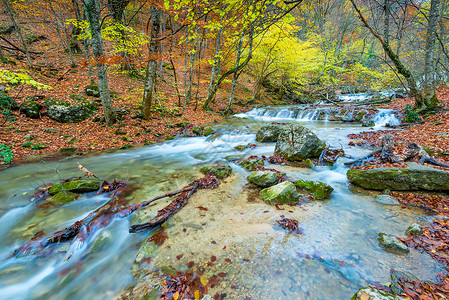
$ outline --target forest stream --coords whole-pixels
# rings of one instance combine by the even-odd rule
[[[376,193],[364,193],[350,188],[344,164],[348,159],[342,157],[332,166],[314,167],[310,169],[281,165],[266,166],[286,173],[289,179],[312,179],[330,184],[334,190],[329,200],[308,202],[293,206],[282,205],[280,210],[260,200],[257,191],[247,185],[248,172],[236,163],[228,162],[233,171],[231,176],[223,180],[217,189],[201,190],[192,196],[186,206],[163,225],[165,237],[160,246],[147,239],[157,231],[129,233],[130,224],[138,224],[145,215],[153,215],[171,200],[162,200],[125,218],[117,219],[85,239],[76,239],[71,243],[61,243],[52,255],[9,256],[16,248],[40,231],[49,234],[73,224],[110,200],[106,195],[91,193],[63,206],[43,206],[30,201],[36,186],[79,175],[78,164],[83,165],[100,178],[126,180],[135,189],[126,199],[131,203],[137,203],[180,188],[203,176],[198,170],[203,166],[225,161],[228,156],[273,155],[275,143],[256,143],[255,133],[261,126],[270,122],[291,122],[305,126],[333,148],[343,148],[348,155],[360,157],[370,153],[371,149],[348,145],[348,134],[366,130],[361,124],[319,120],[311,114],[299,114],[288,106],[256,108],[214,126],[215,133],[207,137],[180,137],[161,143],[138,148],[53,161],[28,163],[11,167],[0,172],[0,299],[115,299],[134,286],[133,295],[145,294],[160,282],[161,274],[171,271],[184,272],[202,267],[204,279],[220,273],[219,282],[209,290],[209,295],[220,294],[226,299],[349,299],[360,288],[373,282],[384,283],[389,281],[391,269],[407,271],[424,280],[433,280],[437,271],[444,272],[443,268],[427,254],[411,249],[408,255],[397,255],[386,252],[378,246],[377,236],[380,231],[402,237],[409,224],[416,223],[426,226],[428,218],[423,210],[376,203]],[[283,216],[298,220],[303,234],[292,234],[275,224]],[[392,111],[382,110],[373,117],[377,125],[372,130],[382,129],[384,124],[398,122]],[[249,143],[258,146],[238,151],[233,147]],[[155,291],[149,299],[158,295]]]

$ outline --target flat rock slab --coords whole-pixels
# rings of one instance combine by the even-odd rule
[[[387,205],[400,205],[400,202],[393,197],[389,195],[378,195],[377,197],[376,195],[375,201],[380,204]]]
[[[449,191],[449,172],[415,163],[409,162],[407,168],[396,168],[392,167],[369,169],[352,169],[347,171],[347,176],[351,182],[365,189],[382,190],[388,189],[393,190],[418,190],[441,191]]]

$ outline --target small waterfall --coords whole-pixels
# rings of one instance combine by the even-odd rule
[[[371,119],[376,123],[375,128],[381,127],[386,125],[387,124],[394,125],[398,125],[401,123],[394,111],[389,109],[379,109],[379,112]]]

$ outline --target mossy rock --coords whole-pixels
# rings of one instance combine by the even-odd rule
[[[410,225],[406,231],[407,236],[408,235],[412,235],[417,236],[422,234],[423,232],[423,231],[420,225],[416,223],[414,223]]]
[[[222,179],[228,177],[232,172],[232,168],[229,166],[217,165],[213,165],[215,166],[205,166],[200,169],[200,171],[204,174],[212,174],[218,178],[218,179]]]
[[[378,233],[378,239],[379,245],[383,250],[396,254],[406,254],[410,252],[410,249],[403,243],[397,239],[394,235],[382,233]]]
[[[329,185],[325,183],[317,181],[305,180],[299,180],[295,182],[296,186],[304,191],[313,195],[315,200],[316,199],[322,199],[329,198],[333,190],[333,188]]]
[[[394,294],[399,295],[397,294],[402,294],[404,291],[400,285],[399,282],[414,281],[419,281],[419,278],[418,278],[414,275],[408,272],[400,271],[393,271],[390,276],[391,278],[391,283],[390,287],[393,293]]]
[[[7,93],[3,92],[0,92],[0,109],[9,110],[18,110],[19,108],[19,107],[16,101],[10,97]]]
[[[371,287],[366,287],[359,289],[351,298],[351,300],[404,300],[406,299],[386,292],[375,289]]]
[[[68,191],[65,190],[61,190],[50,198],[49,199],[50,202],[61,205],[64,204],[69,203],[73,201],[77,198],[79,197],[79,195],[75,193]]]
[[[20,107],[20,110],[26,117],[34,119],[39,119],[40,117],[40,111],[43,107],[42,105],[36,102],[32,101],[27,101],[23,103],[22,103]]]
[[[264,164],[264,161],[260,159],[256,158],[252,158],[254,159],[247,159],[240,162],[239,163],[242,167],[248,171],[253,171],[256,167],[265,165]]]
[[[260,142],[276,142],[278,138],[281,128],[282,125],[274,124],[270,124],[268,125],[263,126],[257,131],[256,136],[256,140]]]
[[[296,189],[294,184],[288,181],[286,181],[267,188],[261,190],[259,194],[262,200],[272,205],[277,204],[286,204],[295,203],[299,202],[299,195]]]
[[[306,159],[302,161],[303,166],[307,168],[313,168],[314,166],[314,165],[313,161],[309,159]]]
[[[73,180],[75,181],[71,181],[63,183],[59,183],[53,184],[49,190],[49,195],[53,195],[61,191],[68,191],[76,193],[84,193],[96,191],[100,188],[100,181],[84,180]]]
[[[166,140],[172,140],[176,137],[169,135],[167,135],[165,139]]]
[[[213,134],[214,132],[213,128],[209,127],[204,127],[203,132],[202,130],[202,135],[204,136],[208,136]]]
[[[83,96],[85,95],[79,94],[70,94],[69,97],[71,99],[79,101],[83,101],[88,100]]]
[[[192,131],[195,135],[199,136],[200,134],[201,136],[202,128],[198,126],[194,126],[192,129]]]
[[[278,182],[279,178],[277,174],[275,172],[269,171],[257,171],[252,173],[246,178],[250,181],[250,182],[258,186],[263,187],[269,187],[274,185]]]
[[[84,90],[87,96],[96,97],[96,98],[100,97],[100,93],[99,88],[98,86],[93,84],[94,85],[90,85],[86,86]]]
[[[365,189],[382,190],[388,189],[393,190],[418,190],[441,191],[449,191],[449,173],[445,171],[418,164],[417,163],[409,162],[406,168],[397,168],[393,167],[369,169],[352,169],[347,171],[347,176],[351,182]]]
[[[373,127],[375,126],[375,122],[372,120],[366,120],[368,121],[363,121],[362,123],[362,127]]]

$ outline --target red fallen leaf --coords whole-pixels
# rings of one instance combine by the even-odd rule
[[[208,208],[201,206],[197,206],[199,207],[195,207],[198,209],[204,211],[208,211]]]
[[[191,268],[195,265],[194,261],[190,261],[188,264],[188,267]]]
[[[168,237],[168,236],[165,231],[165,229],[161,227],[158,231],[158,232],[148,239],[148,241],[150,241],[157,245],[157,246],[161,246],[165,241]]]
[[[183,254],[181,254],[175,257],[177,258],[175,259],[179,260],[185,255]]]
[[[216,256],[212,256],[211,258],[211,262],[213,262],[217,260],[217,257]]]
[[[212,267],[210,266],[214,266],[214,263],[213,262],[209,262],[208,261],[207,266]]]
[[[339,264],[340,266],[344,266],[346,265],[342,262],[340,262]]]
[[[188,230],[185,228],[183,228],[183,232],[186,232]]]
[[[236,285],[231,285],[231,289],[235,289],[236,287]]]
[[[223,251],[224,250],[227,248],[226,245],[223,247]]]
[[[219,273],[218,272],[217,276],[223,278],[227,276],[227,274],[223,272]]]
[[[226,258],[225,260],[227,263],[231,263],[232,262],[230,258]]]
[[[209,279],[207,284],[210,288],[214,288],[219,283],[218,278],[216,275],[214,275],[210,278]]]

